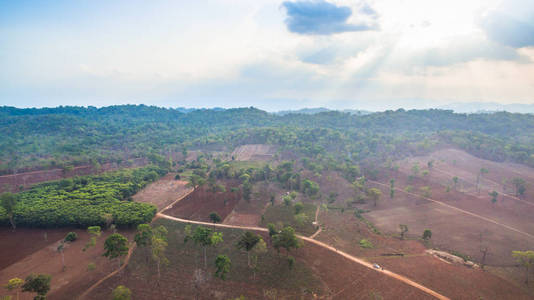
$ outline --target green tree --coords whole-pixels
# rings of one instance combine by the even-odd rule
[[[432,233],[430,229],[425,229],[422,236],[423,240],[427,240],[431,239],[432,235]]]
[[[252,258],[253,264],[252,262],[253,268],[253,277],[255,281],[255,277],[256,271],[258,267],[258,257],[261,255],[265,254],[267,251],[267,246],[264,240],[260,237],[259,241],[256,244],[252,249],[253,254]]]
[[[4,208],[5,211],[8,217],[13,230],[15,230],[16,226],[14,218],[14,211],[18,201],[18,195],[10,193],[11,192],[7,192],[0,194],[0,204],[2,208]]]
[[[292,200],[290,196],[288,195],[286,195],[282,197],[283,201],[283,202],[286,207],[290,207],[292,203]]]
[[[457,176],[454,176],[452,179],[454,184],[454,188],[456,191],[457,187],[457,186],[459,179]]]
[[[492,197],[491,200],[491,201],[494,205],[497,201],[498,193],[496,191],[492,191],[492,192],[488,194]]]
[[[117,258],[118,266],[120,268],[121,263],[120,261],[121,257],[127,254],[129,249],[128,242],[127,238],[120,234],[114,233],[109,236],[104,243],[104,247],[105,253],[102,255],[110,259]]]
[[[24,283],[25,282],[21,279],[16,277],[11,279],[10,279],[6,285],[5,284],[5,288],[9,291],[17,290],[16,291],[17,300],[19,300],[19,290],[22,286]]]
[[[149,252],[149,248],[152,244],[153,231],[151,226],[148,224],[139,224],[137,227],[137,231],[134,237],[134,240],[138,248],[143,251],[145,256],[146,262],[148,264],[149,255],[148,250]]]
[[[224,255],[218,255],[215,260],[215,264],[216,268],[215,276],[225,280],[226,276],[226,275],[230,270],[231,265],[231,261],[228,256]]]
[[[516,260],[521,266],[525,268],[526,274],[525,272],[526,276],[525,282],[528,286],[529,279],[528,281],[528,276],[530,271],[530,267],[534,264],[534,251],[528,250],[526,251],[512,251],[512,257],[516,259]]]
[[[46,274],[31,274],[25,278],[25,282],[22,286],[22,292],[28,292],[37,293],[37,296],[33,299],[46,299],[46,294],[49,292],[50,288],[51,276]]]
[[[158,281],[161,276],[160,269],[160,265],[168,265],[169,262],[165,255],[166,250],[168,245],[166,236],[167,232],[166,228],[162,226],[159,226],[156,234],[152,235],[151,242],[152,258],[156,263],[158,275]]]
[[[303,210],[304,206],[302,202],[299,202],[294,205],[295,213],[296,214],[298,214]]]
[[[297,249],[299,247],[299,243],[298,239],[295,234],[295,230],[290,226],[287,226],[282,229],[279,233],[273,236],[273,247],[279,252],[280,248],[285,248],[287,252],[288,256],[290,251],[293,248]]]
[[[378,201],[379,201],[382,194],[380,190],[376,188],[370,188],[367,192],[367,193],[369,197],[373,202],[375,207],[377,206]]]
[[[517,177],[516,177],[512,179],[512,184],[514,185],[516,192],[516,196],[518,197],[523,196],[526,190],[526,183],[524,179]]]
[[[65,242],[73,242],[77,240],[78,236],[76,232],[69,232],[64,239]]]
[[[271,223],[267,224],[267,225],[269,236],[272,242],[272,240],[273,236],[279,233],[277,229],[276,230],[276,226],[272,223]]]
[[[237,248],[243,250],[247,251],[247,264],[250,268],[251,265],[250,260],[250,252],[255,246],[259,241],[261,239],[260,236],[249,231],[247,231],[242,235],[237,243]]]
[[[195,243],[196,244],[201,246],[203,250],[205,266],[207,270],[207,247],[215,245],[222,241],[222,233],[212,233],[212,229],[201,226],[198,226],[193,233],[192,238]]]
[[[211,212],[209,215],[210,220],[214,223],[219,223],[223,220],[222,219],[216,212]]]
[[[131,298],[131,293],[130,289],[129,289],[123,285],[118,285],[112,292],[112,299],[115,300],[130,300]]]
[[[408,226],[404,224],[399,224],[399,226],[401,233],[401,239],[404,239],[404,237],[406,233],[407,231],[408,233]]]
[[[96,245],[96,240],[101,234],[101,227],[99,226],[91,226],[87,228],[87,232],[89,233],[90,237],[89,241],[88,242],[84,247],[82,250],[82,251],[86,251],[87,249]]]

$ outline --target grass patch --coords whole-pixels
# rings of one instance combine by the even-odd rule
[[[279,224],[283,226],[292,226],[297,232],[306,235],[312,235],[316,230],[315,226],[311,223],[315,221],[316,205],[304,203],[302,210],[299,215],[295,214],[294,206],[277,205],[268,207],[264,215],[263,221],[261,223],[262,226],[267,226],[268,223]]]
[[[235,168],[238,169],[258,168],[264,167],[263,166],[267,163],[260,161],[230,161],[228,162],[230,166]]]

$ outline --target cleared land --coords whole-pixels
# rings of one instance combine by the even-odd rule
[[[253,161],[251,160],[260,161],[264,161],[272,159],[275,152],[275,148],[271,145],[259,144],[251,144],[247,145],[243,145],[238,147],[232,152],[232,156],[235,160],[242,161]]]
[[[174,178],[176,174],[170,173],[160,179],[150,184],[131,198],[135,201],[149,203],[156,205],[159,211],[172,203],[177,199],[190,193],[193,189],[186,186],[188,182],[180,180],[175,180]]]

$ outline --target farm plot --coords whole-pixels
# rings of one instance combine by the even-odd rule
[[[137,202],[143,202],[156,205],[159,211],[171,204],[175,201],[191,192],[194,189],[186,186],[188,182],[174,179],[175,173],[171,173],[150,184],[142,190],[133,196],[133,200]]]
[[[241,198],[241,191],[232,191],[232,187],[238,187],[236,182],[226,183],[226,192],[212,192],[206,187],[201,187],[196,189],[184,198],[175,204],[171,208],[166,211],[166,214],[177,217],[182,218],[200,221],[210,221],[209,214],[215,212],[224,220],[232,211],[236,204]]]
[[[253,160],[262,161],[266,161],[272,159],[275,152],[275,147],[270,145],[260,144],[251,144],[247,145],[243,145],[238,147],[232,152],[232,156],[235,160],[242,161],[255,161]]]

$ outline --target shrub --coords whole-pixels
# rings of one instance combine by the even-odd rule
[[[67,242],[74,242],[78,237],[77,233],[73,232],[69,232],[66,236],[64,240]]]
[[[359,244],[361,248],[365,248],[368,249],[373,248],[373,244],[369,241],[365,239],[361,239],[359,243]]]

